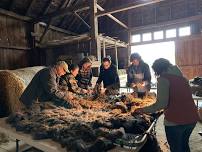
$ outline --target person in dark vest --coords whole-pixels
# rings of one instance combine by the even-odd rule
[[[143,108],[135,110],[137,112],[148,113],[153,113],[160,110],[164,109],[164,116],[165,114],[164,122],[166,135],[168,143],[170,147],[171,152],[190,152],[189,143],[189,138],[196,124],[199,119],[197,108],[192,97],[191,89],[188,82],[181,72],[178,67],[173,65],[166,59],[160,58],[154,62],[152,67],[154,71],[156,76],[158,77],[157,82],[157,101],[153,105]]]
[[[79,67],[80,69],[78,75],[77,74],[76,78],[78,81],[78,86],[83,89],[88,89],[92,86],[91,79],[92,81],[92,76],[93,76],[91,67],[92,65],[92,61],[87,57],[86,57],[80,62]]]
[[[104,57],[102,61],[102,65],[100,67],[100,71],[98,79],[96,83],[98,85],[100,85],[103,81],[104,88],[109,91],[110,90],[118,90],[120,87],[120,82],[116,66],[111,63],[111,58],[109,57]]]
[[[55,104],[57,106],[62,106],[68,108],[71,106],[69,102],[73,99],[73,95],[68,91],[66,90],[62,90],[59,85],[59,78],[67,72],[68,72],[68,65],[63,61],[59,61],[52,67],[48,67],[41,70],[37,73],[36,74],[31,81],[22,94],[20,98],[20,101],[28,108],[30,108],[36,101],[41,102],[51,102]]]
[[[61,77],[60,81],[60,85],[66,87],[64,88],[68,88],[68,90],[74,93],[79,94],[85,94],[89,93],[89,91],[85,89],[79,87],[77,83],[77,80],[75,78],[77,75],[79,71],[79,66],[76,64],[71,64],[69,67],[69,69],[70,73],[67,73]]]
[[[149,91],[151,86],[151,75],[150,70],[148,64],[147,64],[142,60],[140,55],[137,53],[132,53],[130,57],[130,61],[132,64],[128,67],[127,72],[127,86],[134,88],[141,89],[143,91]]]

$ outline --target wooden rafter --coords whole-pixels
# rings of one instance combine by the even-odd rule
[[[84,11],[89,9],[89,6],[86,4],[81,4],[79,5],[78,5],[74,7],[70,7],[62,9],[59,10],[52,13],[47,14],[42,16],[35,20],[35,22],[39,22],[44,20],[52,18],[53,19],[54,19],[64,16],[68,14],[72,14],[73,12],[77,12]]]
[[[35,0],[31,0],[31,1],[25,14],[27,16],[31,8],[33,3],[34,3]]]
[[[49,0],[46,5],[46,7],[43,13],[43,15],[47,14],[48,11],[50,7],[53,0]]]
[[[63,23],[67,16],[64,16],[61,20],[57,26],[60,27]],[[74,0],[69,0],[68,3],[64,8],[66,8],[70,7],[73,1]]]
[[[132,9],[138,8],[141,7],[148,5],[149,5],[157,3],[164,1],[166,0],[152,0],[152,1],[140,4],[137,5],[137,2],[135,2],[121,6],[114,8],[109,9],[102,12],[99,12],[95,15],[98,17],[99,17],[111,14],[120,12],[125,11]]]
[[[115,17],[112,15],[111,14],[107,14],[107,16],[113,20],[120,25],[125,28],[128,29],[128,26]],[[105,11],[101,6],[97,4],[97,8],[101,11]]]
[[[85,25],[90,29],[91,27],[80,15],[76,12],[74,12],[74,15],[81,20],[81,22]]]

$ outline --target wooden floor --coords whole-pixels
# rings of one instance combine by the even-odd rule
[[[191,152],[202,152],[202,136],[198,135],[198,132],[201,131],[202,131],[202,125],[201,123],[197,123],[197,124],[191,135],[189,144],[190,146]],[[157,124],[156,131],[157,129],[157,136],[158,140],[159,140],[164,144],[166,143],[165,147],[167,146],[166,138],[164,129],[163,120],[163,116],[161,116],[158,121]],[[170,152],[165,148],[164,151],[165,152]]]

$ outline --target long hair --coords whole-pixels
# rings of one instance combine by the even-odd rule
[[[152,66],[152,68],[154,71],[156,76],[160,76],[164,71],[165,73],[172,64],[169,62],[169,60],[162,58],[158,58],[160,59],[155,60]]]

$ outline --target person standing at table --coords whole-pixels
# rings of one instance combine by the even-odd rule
[[[168,60],[161,58],[154,62],[152,67],[154,71],[156,76],[158,77],[157,82],[157,98],[156,103],[150,106],[143,108],[138,109],[134,112],[147,113],[153,113],[160,110],[164,110],[164,121],[166,136],[171,152],[190,152],[189,143],[189,138],[199,119],[197,108],[194,102],[188,80],[186,80],[177,66],[172,65]]]
[[[103,82],[104,88],[109,91],[111,92],[110,90],[118,90],[120,87],[120,82],[116,66],[112,64],[111,59],[110,57],[104,57],[102,61],[102,65],[100,67],[100,73],[97,81],[96,84],[99,85]],[[116,92],[118,91],[114,91]],[[109,94],[111,94],[110,92]]]
[[[143,91],[149,91],[151,87],[151,75],[150,70],[148,64],[147,64],[142,60],[140,55],[138,53],[134,53],[130,55],[130,60],[132,64],[128,67],[127,72],[127,86],[134,88],[136,87],[141,89]]]

